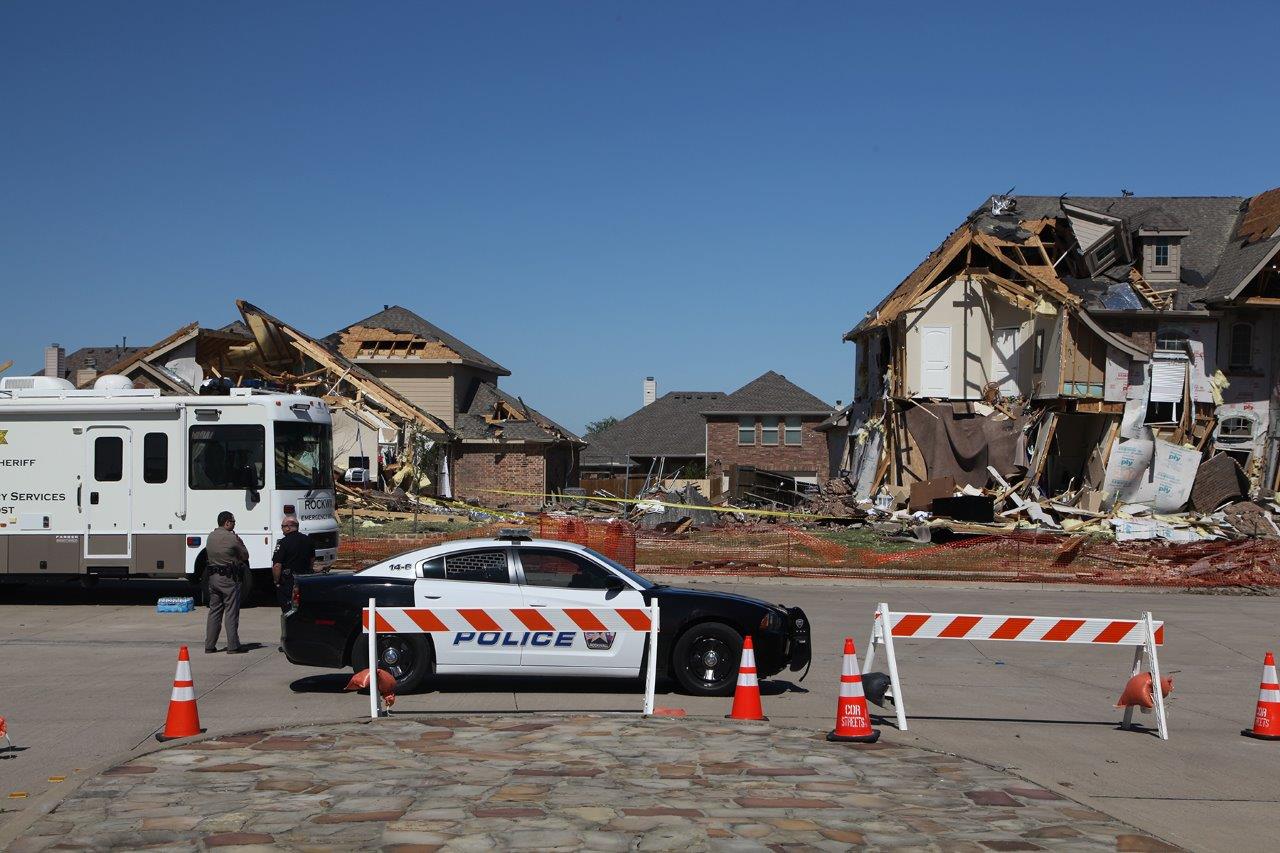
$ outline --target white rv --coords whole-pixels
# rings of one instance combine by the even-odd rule
[[[214,396],[162,396],[156,390],[134,390],[124,377],[103,376],[92,390],[77,390],[64,380],[45,377],[0,378],[0,581],[26,581],[39,577],[147,577],[200,579],[204,566],[204,543],[221,510],[233,511],[254,570],[268,570],[283,515],[294,514],[315,545],[318,569],[336,558],[338,527],[334,512],[331,417],[328,407],[318,398],[241,389]]]

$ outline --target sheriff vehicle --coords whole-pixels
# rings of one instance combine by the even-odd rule
[[[312,537],[321,566],[335,558],[338,542],[331,463],[331,417],[327,406],[316,398],[235,387],[223,395],[161,396],[158,390],[135,390],[126,377],[103,376],[92,390],[76,390],[67,380],[45,377],[6,377],[0,381],[0,583],[76,577],[89,584],[101,577],[201,578],[205,561],[204,542],[222,510],[233,512],[253,570],[268,571],[282,516],[296,514],[302,532]]]
[[[371,597],[382,607],[494,612],[537,609],[642,609],[656,598],[659,605],[658,673],[672,676],[686,692],[696,695],[725,695],[733,691],[744,636],[752,636],[759,676],[766,677],[786,669],[807,671],[810,660],[810,626],[803,611],[741,596],[658,585],[587,547],[562,541],[530,539],[525,531],[510,531],[495,539],[460,540],[401,554],[355,574],[299,577],[292,611],[282,616],[283,647],[290,662],[309,666],[367,668],[368,646],[361,615]],[[450,674],[639,677],[649,636],[641,631],[495,631],[480,629],[426,634],[378,633],[378,666],[395,676],[400,693],[420,688],[433,673]]]

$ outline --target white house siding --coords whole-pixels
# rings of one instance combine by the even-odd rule
[[[382,430],[381,435],[379,429],[364,423],[347,412],[335,409],[332,413],[334,465],[337,469],[344,471],[349,467],[350,456],[366,456],[369,460],[368,468],[371,480],[376,483],[379,469],[378,458],[380,439],[393,439],[396,431],[392,428]]]
[[[924,396],[923,337],[925,329],[942,327],[950,329],[951,344],[950,399],[963,400],[980,399],[991,376],[993,354],[993,337],[997,328],[1018,327],[1018,393],[1027,393],[1031,386],[1033,355],[1032,316],[1013,305],[981,283],[965,279],[955,279],[938,288],[905,313],[908,393],[912,396]]]

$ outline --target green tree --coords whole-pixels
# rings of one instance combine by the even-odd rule
[[[610,428],[618,423],[618,418],[611,416],[606,417],[587,423],[586,428],[586,436],[589,437]]]

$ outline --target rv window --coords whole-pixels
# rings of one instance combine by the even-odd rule
[[[143,482],[157,484],[166,482],[168,465],[167,444],[168,436],[164,433],[148,433],[144,435],[143,454]]]
[[[190,487],[195,490],[217,490],[262,489],[265,484],[265,428],[260,425],[201,425],[190,428]]]
[[[94,479],[99,482],[121,482],[123,471],[123,441],[121,437],[113,436],[103,436],[95,439],[94,450]]]
[[[274,426],[276,489],[303,489],[332,488],[332,446],[330,426],[325,424],[302,422],[276,422]]]

